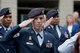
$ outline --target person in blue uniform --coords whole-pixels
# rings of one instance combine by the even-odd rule
[[[26,20],[20,23],[19,25],[15,26],[12,29],[7,31],[7,33],[4,34],[3,38],[0,39],[0,53],[18,53],[16,52],[16,47],[15,47],[16,45],[14,45],[15,42],[12,43],[13,40],[15,41],[15,38],[19,36],[15,36],[16,33],[23,27],[25,27],[34,20],[33,19],[28,19],[28,20]],[[11,33],[11,30],[13,30],[14,29],[15,31],[13,31],[13,33]],[[13,37],[10,37],[11,35],[14,35]],[[10,34],[10,36],[6,36]],[[1,19],[2,17],[0,17]],[[17,31],[16,29],[18,29]],[[10,33],[11,33],[11,34]],[[14,39],[13,39],[14,38]]]
[[[18,48],[18,52],[21,53],[53,53],[54,52],[53,43],[54,42],[52,37],[51,36],[53,35],[48,34],[50,33],[45,32],[43,28],[42,29],[43,22],[43,18],[44,12],[43,14],[44,9],[42,8],[37,8],[33,9],[29,12],[28,17],[30,18],[34,18],[34,21],[32,23],[31,29],[30,27],[27,31],[26,29],[21,31],[20,32],[20,36],[22,36],[17,39],[17,43],[18,45],[17,44]]]
[[[6,32],[12,28],[10,25],[11,25],[12,21],[12,14],[9,7],[5,7],[7,8],[3,8],[0,12],[0,16],[3,16],[2,20],[1,18],[0,29],[0,39],[4,37],[3,36]]]
[[[64,25],[64,29],[65,28],[67,33],[69,34],[69,38],[73,36],[78,32],[79,26],[78,24],[74,23],[74,19],[72,15],[68,14],[70,15],[67,15],[66,20],[66,25]]]
[[[0,23],[0,42],[1,42],[1,40],[5,35],[4,34],[6,34],[8,30],[11,30],[13,28],[10,26],[12,22],[12,14],[11,11],[9,7],[3,8],[3,9],[1,9],[1,11],[0,11],[0,18],[2,16],[4,17],[1,19],[1,23]],[[8,52],[8,53],[15,53],[16,52],[14,48],[14,44],[13,43],[15,42],[12,40],[9,41],[9,43],[5,42],[4,43],[0,43],[0,46],[4,48],[3,50],[6,50],[2,52],[6,52],[7,53]],[[1,50],[0,51],[1,51]],[[1,52],[0,53],[1,53]]]
[[[50,25],[46,27],[48,28],[45,28],[46,31],[52,34],[53,34],[54,40],[55,41],[54,46],[55,48],[54,49],[55,53],[59,53],[58,50],[58,46],[62,44],[68,37],[68,34],[67,34],[65,29],[59,25],[60,19],[58,15],[59,14],[57,10],[51,9],[53,10],[48,11],[46,15],[47,21],[48,19],[52,19],[50,22],[49,20],[50,24]]]

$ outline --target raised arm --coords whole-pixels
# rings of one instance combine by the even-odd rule
[[[51,23],[53,19],[53,17],[52,17],[44,23],[44,29],[51,24]]]
[[[21,30],[21,28],[25,27],[33,21],[35,19],[30,19],[26,20],[22,22],[18,25],[13,27],[14,28],[8,31],[7,32],[4,36],[0,41],[5,42],[3,41],[7,41],[13,38],[13,36]]]
[[[72,52],[72,51],[74,48],[74,44],[78,36],[79,34],[80,36],[80,32],[78,32],[78,33],[74,35],[74,36],[69,39],[68,39],[62,44],[58,47],[58,51],[61,53],[67,53]]]

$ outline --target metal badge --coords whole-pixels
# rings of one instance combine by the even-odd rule
[[[32,38],[33,37],[29,36],[29,42],[31,42]]]
[[[69,38],[67,32],[64,33],[64,34],[66,38]]]
[[[50,25],[48,28],[50,29]]]
[[[32,36],[29,36],[29,41],[25,43],[27,44],[30,45],[33,45],[32,40]]]
[[[44,10],[42,10],[43,15],[44,14]]]
[[[16,36],[15,34],[13,38],[16,38],[20,36],[20,33],[17,33]]]

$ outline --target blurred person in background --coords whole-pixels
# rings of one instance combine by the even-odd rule
[[[76,24],[80,25],[80,23],[79,12],[78,11],[74,11],[72,15],[73,15],[74,21]]]
[[[63,27],[65,28],[67,33],[69,36],[68,35],[69,38],[73,36],[78,32],[78,28],[79,28],[78,24],[76,24],[74,23],[74,19],[72,15],[70,13],[68,16],[67,14],[66,21],[66,25]]]
[[[79,50],[80,52],[80,44],[79,46],[80,42],[80,32],[77,33],[69,39],[68,39],[62,44],[58,47],[58,51],[61,53],[80,53]]]
[[[71,39],[68,39],[62,44],[58,47],[58,51],[61,53],[80,53],[80,26],[78,30],[78,32],[73,36],[69,38]]]

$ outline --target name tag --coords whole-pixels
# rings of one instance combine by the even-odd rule
[[[30,42],[26,42],[26,44],[31,45],[32,45],[34,44]]]
[[[66,38],[69,38],[67,32],[64,33],[66,34],[64,34]]]

